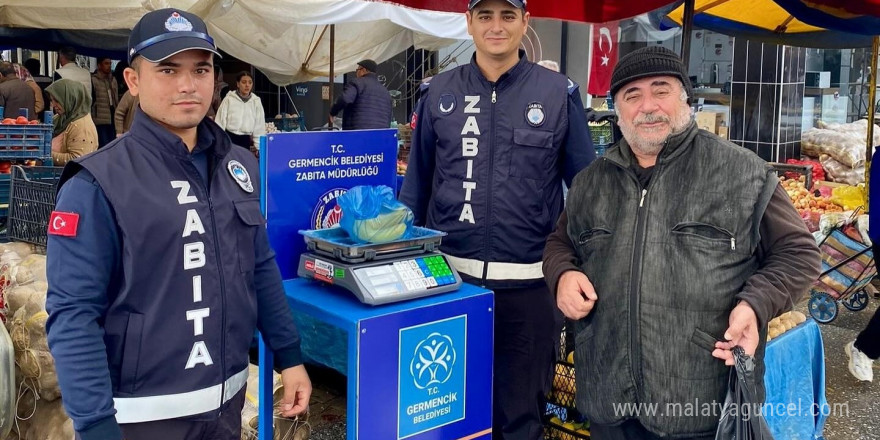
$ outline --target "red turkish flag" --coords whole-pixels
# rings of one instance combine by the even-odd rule
[[[593,25],[592,38],[592,53],[591,68],[588,86],[588,93],[595,96],[606,96],[610,88],[612,73],[618,59],[618,49],[619,23],[618,21],[611,22]]]
[[[67,212],[53,211],[50,216],[48,227],[48,234],[71,237],[76,237],[79,215],[80,214]]]

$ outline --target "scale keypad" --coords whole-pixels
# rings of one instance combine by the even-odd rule
[[[455,276],[444,258],[438,254],[429,256],[397,261],[387,265],[356,269],[355,272],[364,284],[370,286],[373,293],[379,296],[385,296],[394,294],[424,290],[455,284],[456,280]]]

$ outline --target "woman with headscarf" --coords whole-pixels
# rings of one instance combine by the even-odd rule
[[[39,117],[41,113],[45,108],[45,103],[43,97],[43,91],[26,68],[14,62],[13,66],[16,72],[16,76],[33,90],[35,98],[35,115],[29,119],[34,119]]]
[[[91,117],[91,100],[85,87],[79,82],[67,79],[61,79],[48,86],[46,90],[49,95],[54,114],[54,125],[52,147],[52,158],[55,166],[64,166],[67,162],[96,150],[98,146],[98,136],[96,127]]]

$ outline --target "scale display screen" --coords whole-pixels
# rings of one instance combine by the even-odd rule
[[[320,255],[302,254],[300,267],[298,272],[299,276],[311,278],[330,284],[338,285],[354,293],[363,303],[375,305],[422,297],[455,290],[461,286],[461,279],[442,254],[436,253],[429,253],[418,256],[360,263],[350,263],[322,258]]]

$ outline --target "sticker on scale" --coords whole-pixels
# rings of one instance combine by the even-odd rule
[[[306,270],[311,272],[315,272],[315,262],[311,260],[306,260],[305,264],[305,268]]]
[[[327,276],[332,278],[334,275],[334,266],[332,263],[322,260],[316,258],[314,262],[316,274]]]

